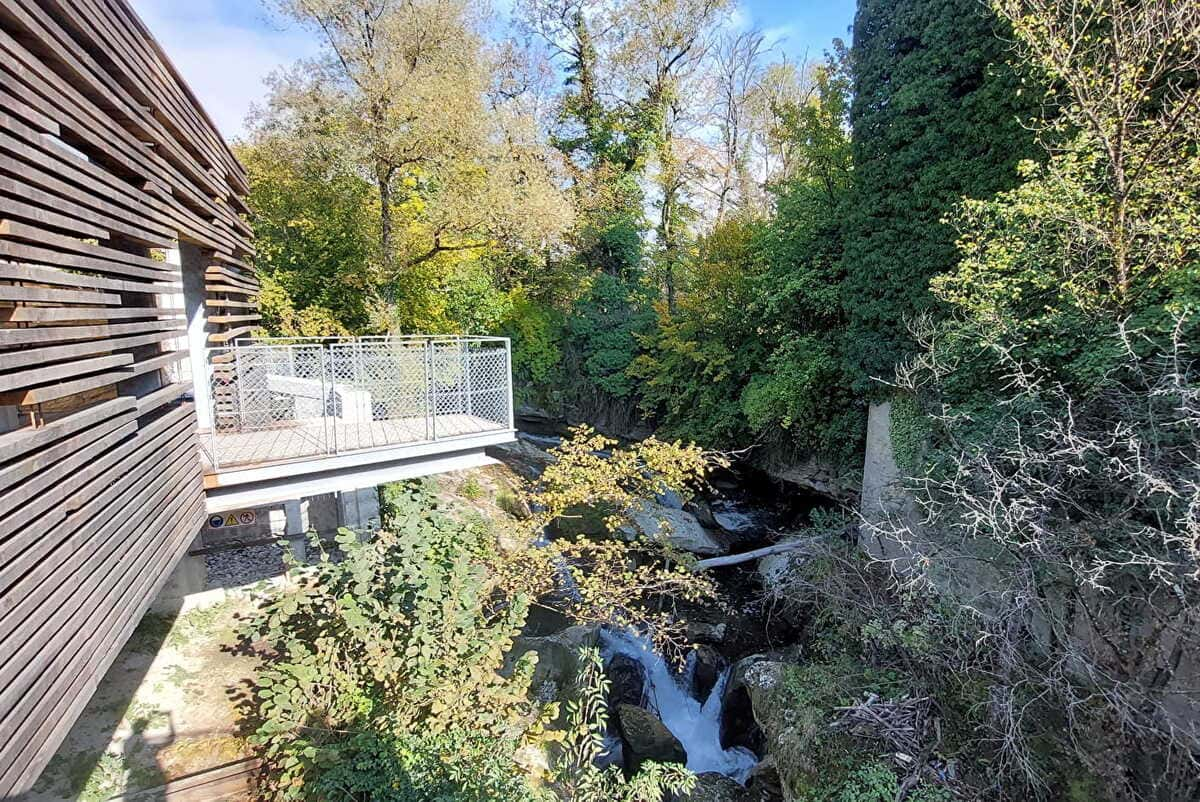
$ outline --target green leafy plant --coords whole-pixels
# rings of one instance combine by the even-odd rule
[[[577,682],[577,697],[568,703],[568,726],[562,745],[561,753],[554,766],[555,788],[566,802],[661,802],[671,795],[687,794],[694,788],[697,777],[683,766],[650,761],[643,764],[633,776],[627,778],[619,765],[598,766],[606,755],[605,737],[609,714],[607,700],[610,684],[604,672],[603,662],[598,649],[586,648],[581,651],[581,669]]]
[[[468,476],[459,487],[459,493],[466,499],[470,501],[476,501],[483,497],[484,490],[477,477],[473,476]]]
[[[493,546],[482,532],[429,509],[423,492],[390,493],[392,528],[365,543],[345,529],[336,537],[340,560],[325,552],[318,563],[302,572],[299,586],[267,598],[246,626],[245,639],[267,657],[256,675],[250,712],[257,728],[251,738],[264,762],[264,793],[279,800],[417,800],[446,798],[434,789],[454,786],[462,799],[489,799],[489,788],[524,788],[511,757],[527,731],[537,724],[544,712],[527,697],[528,684],[537,655],[527,654],[505,675],[500,674],[506,654],[525,619],[527,600],[520,596],[494,598],[488,568]]]

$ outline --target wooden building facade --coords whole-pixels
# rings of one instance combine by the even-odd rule
[[[244,220],[247,177],[212,123],[126,0],[0,0],[0,798],[29,789],[73,723],[117,653],[205,521],[205,499],[188,357],[182,269],[196,271],[206,291],[205,338],[222,345],[247,332],[257,319],[249,227]]]

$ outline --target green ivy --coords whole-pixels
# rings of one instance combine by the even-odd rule
[[[925,456],[932,432],[931,421],[913,395],[897,395],[891,402],[889,428],[894,458],[903,478],[909,478],[922,476]]]

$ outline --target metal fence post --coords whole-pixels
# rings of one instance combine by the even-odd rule
[[[322,417],[327,441],[326,446],[327,452],[335,455],[339,453],[339,446],[337,428],[337,408],[336,385],[334,381],[332,358],[332,346],[321,343],[317,349],[321,373]]]
[[[507,394],[508,416],[509,429],[515,429],[515,415],[513,389],[513,377],[511,351],[511,338],[503,338],[505,355],[505,370],[503,381],[505,382]]]
[[[470,417],[474,417],[473,392],[471,373],[471,359],[470,342],[463,339],[460,343],[464,376],[464,390],[465,394],[464,407],[465,414]]]
[[[237,400],[238,428],[240,432],[246,430],[244,392],[245,378],[243,374],[242,363],[242,350],[235,345],[233,348],[234,359],[233,363],[234,367],[234,380],[237,386]]]
[[[433,353],[433,339],[427,339],[425,345],[426,356],[425,360],[426,368],[426,428],[427,440],[437,440],[436,419],[436,379],[434,371]]]
[[[217,435],[219,416],[216,406],[216,394],[213,386],[216,381],[216,372],[211,361],[213,355],[211,349],[205,348],[203,357],[205,362],[207,381],[207,387],[201,388],[201,392],[207,392],[210,412],[210,457],[214,471],[219,471],[220,465],[217,443]]]

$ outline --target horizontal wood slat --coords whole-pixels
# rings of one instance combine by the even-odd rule
[[[151,602],[204,523],[204,490],[191,383],[180,375],[190,308],[212,309],[206,333],[222,343],[252,330],[259,317],[247,203],[248,178],[214,125],[126,0],[0,0],[0,644],[0,798],[18,797],[31,787]],[[203,297],[182,300],[185,268],[194,282]],[[175,249],[201,255],[195,264],[167,263]]]

